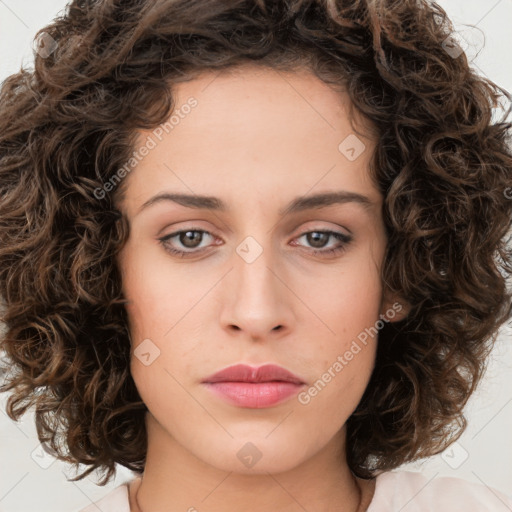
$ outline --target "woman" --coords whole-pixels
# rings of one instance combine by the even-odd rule
[[[503,493],[453,478],[427,479],[419,474],[393,470],[408,462],[438,453],[455,441],[465,427],[463,408],[479,381],[497,330],[510,316],[511,303],[505,280],[512,270],[512,258],[505,245],[511,218],[512,155],[507,143],[511,124],[491,122],[492,108],[504,91],[473,73],[450,37],[450,24],[441,8],[417,1],[133,1],[72,1],[65,15],[42,31],[34,74],[22,71],[5,82],[0,99],[0,170],[1,174],[0,293],[5,301],[3,347],[14,368],[3,389],[11,392],[7,413],[15,420],[34,404],[39,437],[61,460],[90,466],[79,478],[101,469],[106,483],[120,463],[139,475],[86,510],[153,512],[159,510],[409,510],[497,510],[512,503]]]

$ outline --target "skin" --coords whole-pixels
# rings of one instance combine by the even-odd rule
[[[306,71],[285,73],[266,68],[246,66],[218,74],[208,72],[174,87],[178,107],[194,96],[198,103],[138,164],[123,182],[125,192],[119,206],[130,222],[130,238],[119,256],[133,349],[148,338],[151,363],[145,366],[134,354],[131,364],[132,377],[147,408],[148,451],[145,472],[129,489],[132,512],[203,510],[214,512],[277,510],[286,511],[365,510],[372,496],[374,483],[353,478],[345,459],[345,423],[362,397],[374,365],[376,342],[375,336],[305,405],[294,396],[282,403],[261,410],[230,405],[207,390],[200,380],[232,364],[279,364],[303,379],[308,389],[346,352],[358,335],[389,311],[396,298],[386,298],[379,275],[387,241],[381,213],[382,197],[368,173],[375,141],[358,135],[366,149],[352,162],[337,149],[341,141],[354,132],[349,115],[349,100]],[[343,190],[367,196],[368,206],[352,201],[282,215],[278,212],[296,197]],[[227,211],[189,208],[166,199],[141,209],[143,203],[163,192],[216,196],[227,204]],[[182,259],[169,253],[159,239],[179,230],[201,230],[192,241],[176,235],[166,246],[196,254]],[[250,264],[236,251],[249,235],[263,250]],[[262,456],[252,467],[245,466],[236,454],[248,443],[254,445]],[[332,236],[316,239],[307,233],[329,230],[353,237],[347,245]],[[342,246],[344,250],[328,256],[311,252]],[[139,132],[141,145],[153,131]],[[405,306],[392,320],[400,320],[406,312]]]

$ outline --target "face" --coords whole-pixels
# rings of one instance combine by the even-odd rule
[[[349,100],[307,72],[286,73],[247,67],[240,73],[205,74],[175,87],[177,116],[166,127],[140,132],[139,143],[149,148],[125,181],[126,192],[119,206],[130,222],[130,236],[119,257],[133,348],[131,372],[142,399],[148,407],[148,429],[162,445],[175,443],[202,461],[224,470],[243,472],[286,471],[343,440],[345,422],[356,407],[366,387],[373,368],[380,314],[392,313],[396,321],[400,311],[384,298],[379,275],[387,241],[381,215],[382,197],[368,175],[374,140],[355,134],[348,115]],[[213,384],[211,375],[239,363],[255,368],[272,363],[293,374],[298,382],[275,382],[283,376],[261,375],[265,383],[239,383],[233,375]],[[246,455],[260,460],[251,467]]]

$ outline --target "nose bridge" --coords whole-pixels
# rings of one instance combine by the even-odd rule
[[[253,236],[247,236],[236,248],[237,257],[235,259],[234,270],[237,293],[239,301],[248,301],[256,306],[262,301],[268,302],[273,300],[275,295],[280,292],[276,289],[279,285],[275,275],[275,270],[272,269],[275,259],[272,253],[271,242],[266,238],[262,240],[262,234],[258,238],[263,242],[261,243]]]
[[[235,249],[233,269],[229,277],[231,281],[229,288],[233,294],[225,304],[229,304],[223,314],[223,321],[246,331],[253,336],[264,336],[274,328],[288,324],[289,314],[286,298],[286,288],[278,274],[278,266],[272,250],[272,244],[267,236],[263,241],[264,235],[246,236]],[[260,238],[261,244],[256,237]]]

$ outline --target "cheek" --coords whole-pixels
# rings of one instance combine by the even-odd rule
[[[382,290],[378,266],[367,259],[354,260],[346,264],[335,280],[331,279],[323,288],[310,288],[309,302],[322,320],[322,334],[315,335],[316,344],[303,346],[305,357],[310,360],[317,370],[316,378],[302,396],[301,404],[307,405],[314,414],[323,415],[344,421],[357,406],[370,378],[373,369],[378,338],[378,333],[375,328],[379,319]]]
[[[372,262],[367,259],[359,258],[352,258],[335,276],[323,281],[322,286],[309,287],[308,301],[312,308],[324,322],[324,339],[328,347],[340,349],[353,338],[357,337],[359,333],[376,322],[380,313],[382,289],[379,268]]]
[[[197,355],[187,353],[196,350],[196,339],[200,341],[200,325],[188,321],[193,315],[191,308],[198,303],[206,287],[211,285],[196,279],[185,269],[172,273],[163,266],[155,264],[152,256],[133,244],[125,246],[127,250],[120,260],[124,293],[128,302],[125,307],[128,316],[132,347],[130,370],[141,397],[150,409],[154,407],[177,411],[189,400],[178,383],[183,381],[183,374],[188,376]],[[182,330],[186,327],[187,336],[183,336]]]
[[[159,260],[161,249],[152,247],[150,250],[133,243],[127,244],[119,261],[122,275],[124,293],[129,302],[126,306],[132,334],[132,341],[136,344],[148,337],[154,336],[160,338],[164,337],[185,314],[190,307],[199,300],[201,291],[204,295],[204,286],[195,279],[192,273],[184,267],[178,272],[170,272],[163,262]]]

